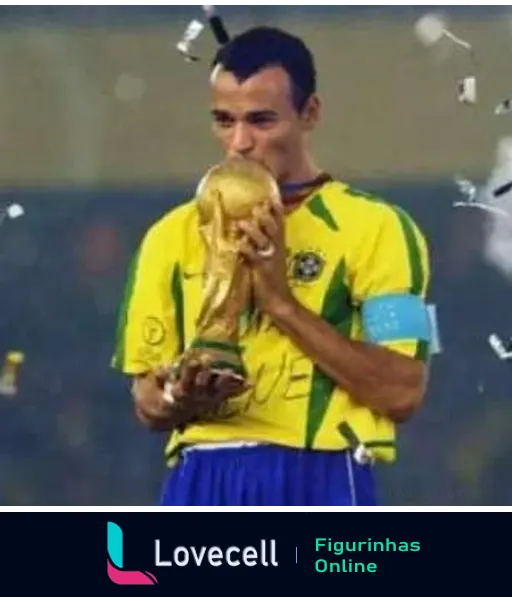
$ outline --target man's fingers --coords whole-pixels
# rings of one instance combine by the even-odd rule
[[[259,218],[260,227],[263,232],[266,236],[268,240],[275,239],[279,228],[278,223],[275,218],[270,208],[262,212]]]
[[[254,264],[258,260],[258,256],[257,251],[251,242],[247,237],[243,237],[239,244],[238,250],[240,255],[249,263]]]
[[[215,371],[195,360],[191,360],[182,368],[180,379],[173,384],[173,395],[177,401],[189,401],[190,407],[195,404],[197,409],[213,407],[232,397],[239,396],[247,391],[248,385],[244,378],[234,374],[230,371]]]
[[[250,242],[256,250],[263,250],[267,248],[271,242],[267,235],[263,232],[259,226],[252,222],[243,221],[238,225],[241,231],[250,241]]]
[[[173,366],[160,366],[153,374],[155,379],[160,388],[163,388],[168,381],[172,379],[173,373]]]
[[[284,218],[286,207],[285,209],[285,204],[281,201],[278,202],[274,201],[269,205],[269,211],[277,223],[282,222]]]
[[[217,382],[215,386],[215,391],[219,393],[228,395],[233,392],[238,391],[244,386],[243,381],[233,379],[228,380],[224,380],[221,382]]]
[[[219,369],[215,371],[216,377],[215,384],[221,384],[225,383],[229,381],[243,382],[245,378],[242,375],[238,374],[231,370],[227,369]]]
[[[203,367],[197,372],[195,379],[195,385],[199,391],[205,391],[210,383],[213,373],[209,368]]]
[[[237,396],[243,394],[248,389],[248,385],[245,379],[234,375],[229,372],[225,373],[221,373],[214,383],[214,389],[216,396],[222,399],[232,396]]]
[[[225,387],[224,391],[225,391],[227,397],[236,397],[241,395],[245,393],[250,387],[242,382],[236,382],[234,381]]]
[[[131,392],[132,396],[136,402],[144,399],[151,391],[153,388],[154,381],[154,377],[152,373],[147,373],[143,375],[135,376],[132,383]]]
[[[195,384],[196,377],[199,372],[202,368],[201,364],[197,360],[192,360],[185,364],[182,369],[180,373],[180,378],[177,383],[181,392],[185,395],[191,392]]]

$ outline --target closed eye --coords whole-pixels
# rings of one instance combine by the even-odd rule
[[[262,110],[260,111],[256,111],[248,112],[244,117],[245,122],[250,125],[259,128],[265,128],[273,126],[278,121],[278,116],[275,112],[268,110]],[[216,124],[224,128],[234,126],[236,119],[230,112],[222,110],[212,110],[212,116]]]
[[[250,113],[245,117],[248,123],[255,126],[260,127],[272,126],[276,122],[278,118],[276,113],[272,111],[259,111]]]
[[[217,110],[212,110],[212,116],[215,123],[222,127],[228,127],[233,126],[235,120],[233,116],[228,112]]]

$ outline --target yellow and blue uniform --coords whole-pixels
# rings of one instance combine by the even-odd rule
[[[425,301],[430,274],[426,240],[414,221],[401,209],[354,190],[341,182],[329,181],[313,192],[295,211],[286,216],[286,240],[289,284],[297,300],[349,338],[380,344],[410,357],[425,360],[429,357],[430,330]],[[244,360],[253,389],[228,403],[214,420],[192,424],[170,436],[166,453],[172,465],[188,447],[242,442],[300,452],[304,458],[311,458],[311,454],[349,454],[352,440],[369,445],[376,459],[390,462],[395,459],[395,427],[390,420],[360,404],[330,379],[263,315],[248,311],[241,320],[241,344]],[[114,366],[128,375],[142,373],[175,360],[195,337],[195,322],[201,306],[205,250],[199,232],[195,200],[191,200],[173,210],[149,229],[133,262],[120,317]],[[212,458],[220,450],[211,450],[203,458]],[[275,452],[268,457],[276,464]]]

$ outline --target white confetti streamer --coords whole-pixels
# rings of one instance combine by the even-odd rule
[[[206,25],[200,21],[194,18],[188,25],[181,39],[177,45],[178,51],[184,56],[186,61],[193,62],[199,61],[200,58],[192,49],[194,43],[199,37]],[[205,18],[218,45],[223,46],[229,42],[230,37],[223,20],[217,12],[216,7],[211,5],[202,5],[202,11]]]
[[[442,353],[442,349],[440,333],[437,312],[437,304],[427,304],[427,312],[429,320],[432,336],[430,347],[430,355],[436,355]]]
[[[193,53],[193,43],[198,39],[204,28],[204,24],[194,18],[187,26],[181,39],[176,46],[179,52],[184,56],[187,61],[198,61],[199,57]]]
[[[448,19],[444,15],[437,13],[429,13],[420,18],[415,25],[415,32],[417,37],[422,44],[427,47],[433,47],[444,39],[458,47],[469,53],[469,57],[471,64],[473,73],[457,81],[457,99],[459,103],[467,105],[473,105],[477,103],[477,80],[474,74],[476,67],[476,61],[473,52],[473,48],[471,44],[452,33],[448,28]]]
[[[457,45],[469,51],[473,50],[472,49],[472,45],[469,42],[465,41],[460,38],[456,36],[448,30],[444,30],[443,33],[444,36],[452,41]]]
[[[448,21],[445,16],[437,13],[429,13],[420,18],[415,25],[416,34],[419,40],[426,46],[432,46],[438,43],[443,38],[448,39],[456,45],[461,47],[471,52],[472,48],[470,43],[458,37],[448,30]]]
[[[207,18],[211,18],[217,14],[215,6],[207,5],[203,5],[202,7],[205,14]]]
[[[476,77],[470,76],[459,81],[457,87],[457,94],[459,102],[465,104],[475,104],[477,100]]]
[[[495,332],[488,337],[489,344],[496,355],[500,360],[512,360],[512,339],[509,338],[506,342],[501,339]]]
[[[506,277],[512,281],[512,138],[506,137],[501,140],[498,145],[495,165],[484,188],[481,193],[481,202],[493,208],[498,217],[491,217],[486,220],[485,225],[484,248],[484,256],[487,262]]]
[[[477,187],[469,180],[460,176],[455,176],[455,182],[459,189],[462,194],[467,197],[467,202],[473,202],[476,198],[478,191]]]
[[[453,207],[467,207],[480,209],[504,218],[509,218],[510,216],[507,211],[495,206],[482,203],[474,201],[476,202],[455,202]]]
[[[461,201],[455,201],[453,204],[454,207],[475,208],[503,217],[508,218],[512,216],[505,210],[494,204],[491,200],[487,201],[484,200],[484,196],[477,186],[469,180],[460,176],[456,176],[454,179],[457,186],[461,194],[465,196],[467,200]]]

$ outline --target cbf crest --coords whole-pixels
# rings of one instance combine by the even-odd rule
[[[320,253],[312,250],[307,250],[305,251],[301,251],[293,255],[291,266],[291,276],[293,280],[308,283],[316,281],[321,275],[325,265],[325,260]]]

